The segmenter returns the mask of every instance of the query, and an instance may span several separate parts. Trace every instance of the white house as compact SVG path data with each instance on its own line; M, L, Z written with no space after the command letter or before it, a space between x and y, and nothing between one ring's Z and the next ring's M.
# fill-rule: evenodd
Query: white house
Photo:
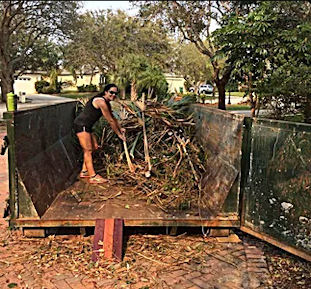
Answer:
M44 72L40 71L38 72L25 72L24 74L15 77L13 88L14 88L14 93L19 96L24 95L35 94L37 93L35 89L35 82L38 81L42 80L44 77Z
M58 76L58 81L62 82L66 84L63 88L64 91L76 91L78 86L87 85L91 83L95 85L99 86L102 80L102 76L100 72L96 71L93 75L89 72L85 72L81 75L77 75L75 80L73 76L69 71L63 70ZM46 73L42 71L34 72L27 71L21 75L16 77L14 83L14 92L19 96L25 95L36 94L35 85L36 81L44 80L49 81L49 78ZM182 93L186 91L185 86L185 82L184 78L173 74L165 73L166 80L168 84L168 91L171 93Z
M171 94L172 92L179 93L185 93L186 91L185 84L185 80L183 77L179 76L173 74L165 73L165 77L168 84L168 90Z

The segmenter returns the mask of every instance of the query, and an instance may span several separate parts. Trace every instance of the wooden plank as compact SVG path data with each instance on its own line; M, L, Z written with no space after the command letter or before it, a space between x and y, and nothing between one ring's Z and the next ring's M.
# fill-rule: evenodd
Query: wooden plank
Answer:
M28 228L24 228L23 230L23 234L26 238L27 237L44 238L46 236L45 231L45 229L40 229Z
M228 237L230 233L230 229L225 229L215 228L211 228L210 230L210 234L207 236L214 237Z
M113 256L119 261L123 260L122 259L122 255L123 239L123 220L121 219L115 219L114 228L113 241L114 239Z
M114 258L121 262L122 258L123 233L123 219L97 219L96 223L94 235L93 246L92 261L97 262L100 257L100 250L103 249L104 255L103 253L104 258L110 259Z
M132 227L133 226L144 226L148 227L167 226L185 226L194 227L198 226L213 227L233 227L240 228L240 221L238 216L233 215L226 217L218 217L214 219L210 220L203 219L197 218L182 219L184 218L168 219L124 219L124 226ZM96 222L94 219L69 219L65 220L61 219L46 220L38 219L20 218L18 219L10 220L10 225L20 227L94 227Z
M103 241L105 226L105 220L101 219L97 219L95 225L95 229L93 243L92 261L95 262L97 262L99 257L99 249L103 248L102 247L99 243Z
M113 240L114 228L114 219L105 219L105 223L104 238L104 257L108 259L114 258L113 257L113 246L114 238Z

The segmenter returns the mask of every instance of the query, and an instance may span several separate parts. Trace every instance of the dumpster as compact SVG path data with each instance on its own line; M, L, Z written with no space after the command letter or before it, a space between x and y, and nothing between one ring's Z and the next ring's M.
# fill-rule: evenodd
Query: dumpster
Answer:
M311 239L310 184L311 156L309 152L311 139L311 126L293 123L253 119L200 105L193 105L196 123L196 135L208 156L201 182L201 197L202 211L180 210L163 211L151 203L136 199L130 203L126 196L132 192L131 187L117 184L112 184L97 191L96 187L77 180L81 167L80 158L81 152L72 130L73 120L76 114L78 103L70 102L24 111L7 112L3 115L7 122L7 128L9 148L9 173L11 225L23 228L24 230L66 227L94 227L96 219L123 218L125 226L205 226L209 228L237 228L311 261ZM101 193L102 202L94 202L93 195ZM89 197L81 201L78 191ZM294 157L291 161L287 156Z

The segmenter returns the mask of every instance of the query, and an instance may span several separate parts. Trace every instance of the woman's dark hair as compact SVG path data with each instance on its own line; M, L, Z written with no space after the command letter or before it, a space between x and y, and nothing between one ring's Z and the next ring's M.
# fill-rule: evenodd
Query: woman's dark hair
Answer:
M110 90L110 88L115 87L119 90L116 84L110 83L112 84L107 84L104 88L104 90L98 93L95 97L101 97L105 95L105 92Z
M109 84L107 84L104 88L104 92L111 90L110 89L110 88L115 87L118 89L117 85L113 83Z

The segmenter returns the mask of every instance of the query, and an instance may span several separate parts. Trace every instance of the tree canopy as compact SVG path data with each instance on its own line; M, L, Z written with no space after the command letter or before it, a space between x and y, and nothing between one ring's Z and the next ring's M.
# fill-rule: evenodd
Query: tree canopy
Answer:
M132 81L134 70L130 73L128 68L124 67L130 65L135 66L139 57L148 59L149 62L155 62L161 67L165 67L166 63L167 55L170 49L170 44L168 39L161 26L148 23L142 23L139 18L131 17L121 11L114 12L110 10L104 10L96 12L83 14L80 18L80 22L74 37L67 47L66 62L71 64L77 69L82 67L87 68L98 67L103 74L108 75L112 79L120 78L119 73L126 74ZM135 63L128 63L131 59ZM137 73L137 69L134 66L134 69Z
M197 88L200 84L211 83L213 82L213 69L210 60L207 56L200 53L195 47L193 43L182 42L181 44L176 44L175 53L176 57L174 67L171 69L176 73L183 76L186 81L187 86L189 87L193 86Z
M226 58L222 59L222 65L220 65L220 55L216 56L218 49L213 40L211 32L212 23L215 21L220 24L224 15L234 10L240 9L239 3L233 3L226 1L134 1L134 4L140 8L140 15L143 19L148 20L152 19L161 22L164 26L169 28L172 33L180 33L186 41L193 43L200 53L209 57L213 70L213 81L217 86L219 94L218 108L225 109L225 87L229 80L231 72L233 68L230 64L226 62Z
M42 63L42 58L38 55L43 51L47 51L48 41L60 41L70 35L75 19L77 19L79 5L79 1L0 1L0 73L2 100L5 101L7 92L13 91L14 74L18 72L21 73L26 70L33 70L39 67Z
M293 83L295 73L296 75L296 84L292 87L297 87L301 84L304 88L306 80L299 71L305 71L310 64L311 60L311 6L309 2L303 1L261 1L258 5L254 5L247 13L242 15L237 13L228 14L224 20L224 25L213 33L216 43L221 47L218 52L219 57L227 56L227 60L233 68L232 76L240 80L246 75L248 77L248 81L252 80L253 92L260 94L260 88L267 99L268 94L267 87L271 87L270 96L271 98L277 91L276 87L282 87L283 90L282 95L296 94L296 97L302 101L301 94L301 90L297 89L296 92L285 93L284 89L289 86L283 84L287 81L284 77L288 75L288 83ZM304 94L304 104L310 98ZM303 105L307 108L310 105ZM299 70L295 69L299 66Z

